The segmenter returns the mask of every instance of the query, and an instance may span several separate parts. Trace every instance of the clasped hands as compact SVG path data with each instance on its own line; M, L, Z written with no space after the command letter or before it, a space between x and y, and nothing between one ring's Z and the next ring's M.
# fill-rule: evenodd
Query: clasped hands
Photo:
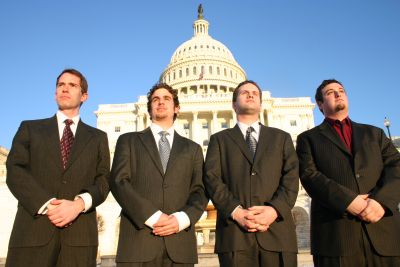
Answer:
M166 236L180 232L179 231L179 223L177 218L173 215L168 215L164 213L163 212L157 222L153 225L153 234L159 236Z
M269 206L252 206L251 208L245 209L241 207L236 208L232 214L232 218L243 228L249 232L263 232L267 231L271 224L277 219L278 215L277 211L273 207Z
M67 227L73 223L73 222L78 216L85 208L84 200L78 196L75 200L55 199L51 200L47 207L47 211L46 215L47 215L52 224L58 227Z
M376 200L369 198L369 194L365 194L361 195L358 195L350 204L347 208L347 211L353 215L366 222L372 223L376 223L377 222L384 216L385 212L384 208Z

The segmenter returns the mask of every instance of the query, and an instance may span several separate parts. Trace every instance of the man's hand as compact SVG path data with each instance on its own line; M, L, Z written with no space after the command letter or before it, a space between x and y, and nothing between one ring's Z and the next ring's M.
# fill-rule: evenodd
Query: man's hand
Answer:
M359 214L359 218L367 222L374 223L378 222L384 215L385 213L385 211L381 204L376 201L376 200L367 198L367 205L365 209Z
M278 213L277 212L273 207L269 206L254 206L247 209L251 212L246 217L246 219L253 221L254 223L259 225L260 226L256 229L261 232L267 231L270 225L275 222L275 221L278 217Z
M52 200L48 206L48 210L47 215L49 219L55 226L60 227L66 227L70 225L78 216L85 208L83 200L81 198L77 198L77 199L73 201L62 199L61 200L57 199Z
M173 215L168 215L163 213L160 217L158 221L153 226L153 234L160 236L166 236L180 232L179 231L179 224L177 218Z
M357 216L367 207L367 202L368 194L363 194L365 195L358 195L350 204L347 208L346 210L351 214Z
M237 207L232 214L232 218L243 228L249 232L254 232L258 231L257 228L261 226L260 225L251 220L247 219L248 216L252 213L248 210L241 207Z

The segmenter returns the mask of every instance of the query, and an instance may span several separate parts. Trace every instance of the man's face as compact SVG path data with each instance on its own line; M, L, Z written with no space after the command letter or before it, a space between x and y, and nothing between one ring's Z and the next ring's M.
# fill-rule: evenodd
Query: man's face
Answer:
M172 123L173 121L174 114L179 112L179 106L177 107L174 106L173 96L168 90L164 88L160 88L155 91L151 97L151 114L152 120L153 122L162 121L169 121L169 119Z
M331 83L324 87L321 91L323 99L323 102L319 102L317 103L320 110L322 110L325 116L328 117L335 114L339 112L348 112L348 100L347 95L344 88L340 84L336 83Z
M79 77L69 73L64 73L59 79L56 88L55 99L57 103L60 110L70 110L79 109L81 104L86 101L88 97L87 93L82 94L80 84L80 79Z
M235 103L233 103L233 109L235 110L236 114L251 115L257 114L259 113L261 109L260 94L259 89L254 85L250 83L249 83L242 85L239 89L238 95Z

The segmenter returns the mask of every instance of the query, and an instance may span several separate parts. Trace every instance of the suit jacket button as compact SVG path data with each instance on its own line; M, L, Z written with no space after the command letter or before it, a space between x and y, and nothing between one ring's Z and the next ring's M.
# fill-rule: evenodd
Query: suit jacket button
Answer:
M164 183L163 186L164 190L165 189L168 187L167 184Z
M67 184L67 181L66 180L62 180L62 184Z
M355 178L360 178L360 174L357 173L355 176L357 177Z
M251 174L253 176L257 174L254 170Z

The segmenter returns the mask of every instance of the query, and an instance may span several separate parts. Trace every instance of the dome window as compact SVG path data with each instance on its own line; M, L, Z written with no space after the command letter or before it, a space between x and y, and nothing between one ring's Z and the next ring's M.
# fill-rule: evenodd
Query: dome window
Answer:
M221 68L217 67L217 75L220 75L220 69Z
M179 70L179 78L182 78L182 70Z
M224 76L227 76L227 71L225 67L224 70Z
M186 68L186 76L189 76L189 68Z
M197 75L197 71L196 67L193 67L193 75Z
M209 74L212 74L213 73L212 68L212 66L209 66Z

